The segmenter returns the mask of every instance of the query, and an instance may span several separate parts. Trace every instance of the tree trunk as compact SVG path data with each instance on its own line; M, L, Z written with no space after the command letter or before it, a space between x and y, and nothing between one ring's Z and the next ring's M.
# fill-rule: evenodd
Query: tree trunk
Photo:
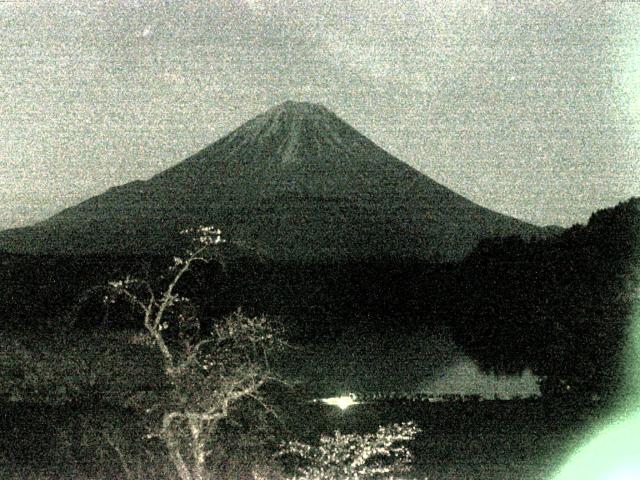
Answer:
M170 457L179 476L180 480L195 480L195 477L191 473L182 456L179 444L174 437L171 428L171 423L176 416L174 411L163 416L162 435L169 453Z
M206 462L205 441L201 436L202 427L200 419L195 417L189 417L189 424L192 441L192 451L194 464L193 473L193 480L206 480Z

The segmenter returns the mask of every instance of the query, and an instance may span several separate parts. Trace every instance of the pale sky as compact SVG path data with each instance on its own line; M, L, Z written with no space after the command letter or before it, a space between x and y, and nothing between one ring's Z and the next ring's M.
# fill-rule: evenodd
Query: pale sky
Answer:
M0 228L28 224L119 184L148 177L178 162L268 108L287 99L321 103L391 153L435 179L481 205L534 223L567 225L586 221L590 212L640 194L640 2L628 1L554 2L384 0L311 1L261 0L153 2L137 1L2 1L0 10Z

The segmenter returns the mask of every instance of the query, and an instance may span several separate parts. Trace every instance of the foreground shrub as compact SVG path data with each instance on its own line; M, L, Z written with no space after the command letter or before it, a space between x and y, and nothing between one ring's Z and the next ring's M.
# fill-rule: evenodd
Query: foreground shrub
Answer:
M329 480L352 479L391 479L410 472L413 456L405 443L413 440L420 431L412 422L379 427L378 431L372 434L343 434L338 431L331 436L322 435L318 445L312 445L296 441L290 441L284 445L279 455L288 459L294 463L295 474L288 480Z

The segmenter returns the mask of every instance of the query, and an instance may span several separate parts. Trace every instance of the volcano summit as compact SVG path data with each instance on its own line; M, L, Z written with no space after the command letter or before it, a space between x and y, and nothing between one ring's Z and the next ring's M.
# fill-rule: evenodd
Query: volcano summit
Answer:
M388 153L322 106L308 103L285 102L256 117L191 157L145 181L137 181L113 188L30 227L0 232L0 248L12 252L35 253L171 253L180 247L179 230L196 225L213 225L222 229L227 239L248 244L272 259L306 262L367 259L372 257L457 259L464 255L482 238L518 234L528 237L543 232L540 228L481 207L432 180Z

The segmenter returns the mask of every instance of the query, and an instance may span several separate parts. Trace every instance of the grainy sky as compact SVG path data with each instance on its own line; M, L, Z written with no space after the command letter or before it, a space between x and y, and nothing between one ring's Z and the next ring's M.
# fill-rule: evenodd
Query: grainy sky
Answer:
M27 224L117 184L146 178L174 164L273 105L288 99L320 102L396 156L479 204L538 224L586 222L589 213L640 193L640 2L628 1L554 2L385 0L308 1L262 0L153 2L135 1L2 1L0 10L0 228Z

